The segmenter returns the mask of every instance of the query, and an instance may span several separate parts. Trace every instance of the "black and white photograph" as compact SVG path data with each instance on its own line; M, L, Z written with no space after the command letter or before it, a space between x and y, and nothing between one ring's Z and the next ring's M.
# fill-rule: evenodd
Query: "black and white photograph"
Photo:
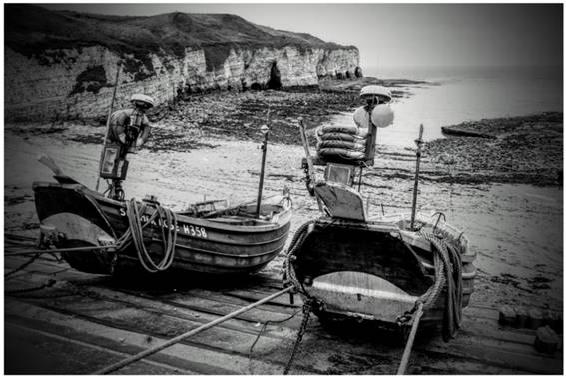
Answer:
M564 3L356 3L311 1L303 2L12 2L3 1L3 194L4 300L3 375L563 375L564 167Z

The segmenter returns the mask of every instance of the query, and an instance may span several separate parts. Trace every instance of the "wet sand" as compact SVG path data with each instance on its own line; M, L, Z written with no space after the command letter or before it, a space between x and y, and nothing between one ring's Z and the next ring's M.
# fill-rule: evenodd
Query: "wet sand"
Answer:
M300 161L303 156L302 147L298 145L297 116L303 116L313 127L328 120L332 115L352 109L357 103L353 94L344 92L330 94L323 92L265 91L267 92L219 93L197 96L190 101L180 102L154 115L155 128L149 147L130 157L130 167L125 185L126 196L140 198L149 193L156 195L163 204L180 211L195 200L228 198L233 203L254 199L257 194L261 156L259 126L265 122L266 103L271 103L272 142L269 147L264 195L280 193L285 185L290 188L293 199L294 214L291 232L295 231L302 223L319 215L314 199L306 194ZM472 301L488 305L519 304L562 310L563 293L563 189L554 182L544 186L487 179L476 181L453 178L475 175L473 169L455 174L454 166L438 160L438 155L452 151L438 146L445 142L431 142L435 152L424 155L418 207L421 212L444 211L449 222L464 230L477 257L478 275ZM51 181L49 170L36 161L37 154L44 153L51 155L66 173L94 189L104 128L78 122L68 122L56 125L7 125L5 131L5 232L36 235L38 224L33 205L32 181ZM373 168L365 171L362 195L370 200L370 216L386 213L408 212L411 205L415 151L406 148L378 146L379 155ZM280 256L266 268L277 274L283 261Z

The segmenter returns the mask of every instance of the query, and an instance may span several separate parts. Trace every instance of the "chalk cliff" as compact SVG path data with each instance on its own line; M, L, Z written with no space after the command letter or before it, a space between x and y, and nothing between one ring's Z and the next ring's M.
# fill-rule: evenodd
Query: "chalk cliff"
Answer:
M116 106L125 106L130 95L135 92L145 93L155 98L158 104L168 101L181 94L213 90L243 90L317 85L319 78L327 76L350 78L360 74L358 49L354 47L328 43L309 35L281 31L250 23L238 16L221 14L194 14L174 13L148 17L125 17L84 14L73 12L54 12L39 7L20 5L5 5L5 114L6 120L42 120L97 117L106 113L110 103L118 62L122 62Z

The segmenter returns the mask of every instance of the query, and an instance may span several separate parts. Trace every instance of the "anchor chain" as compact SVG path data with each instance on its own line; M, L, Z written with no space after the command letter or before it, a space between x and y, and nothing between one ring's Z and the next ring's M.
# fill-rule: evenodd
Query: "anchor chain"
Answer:
M303 305L303 318L299 329L297 335L297 337L294 343L292 352L290 357L286 365L284 370L283 375L288 375L291 367L294 360L300 344L305 333L306 329L310 316L314 302L315 301L311 299L307 299Z

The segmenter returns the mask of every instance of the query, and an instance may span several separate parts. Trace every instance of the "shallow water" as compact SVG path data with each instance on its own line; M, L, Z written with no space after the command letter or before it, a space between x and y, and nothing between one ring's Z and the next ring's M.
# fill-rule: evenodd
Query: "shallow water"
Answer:
M481 119L527 115L545 111L563 111L563 87L562 72L548 69L520 69L500 70L492 69L472 70L436 69L427 71L410 71L396 72L392 70L381 72L377 70L368 70L367 75L381 77L401 77L438 83L440 85L424 86L410 89L414 96L398 100L391 105L395 112L395 122L387 128L378 130L378 142L385 145L404 146L414 146L414 140L418 135L419 124L424 124L424 140L430 140L442 137L441 128L443 126ZM352 124L352 113L345 113L332 119L330 123L345 124Z

